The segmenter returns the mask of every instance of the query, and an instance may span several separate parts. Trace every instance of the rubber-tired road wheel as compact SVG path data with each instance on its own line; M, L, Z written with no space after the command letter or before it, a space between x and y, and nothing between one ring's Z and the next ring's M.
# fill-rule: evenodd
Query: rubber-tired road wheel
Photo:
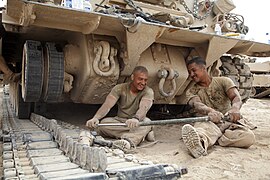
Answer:
M63 92L64 80L64 60L63 58L64 56L62 51L58 49L54 43L46 43L44 49L44 58L45 64L44 81L43 94L43 98L45 102L58 102L61 97Z
M43 55L41 43L37 41L27 40L24 45L23 51L22 68L22 98L23 98L25 102L36 102L40 100L41 95L42 91L43 79Z

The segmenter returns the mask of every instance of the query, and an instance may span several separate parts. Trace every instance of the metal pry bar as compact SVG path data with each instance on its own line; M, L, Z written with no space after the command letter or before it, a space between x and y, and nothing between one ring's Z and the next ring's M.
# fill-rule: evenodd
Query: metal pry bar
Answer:
M203 122L210 121L209 117L207 116L203 116L201 117L196 117L184 118L176 119L158 120L145 122L141 122L140 121L139 126L145 126L160 125L175 124L186 123ZM124 123L108 123L104 124L100 123L99 125L98 123L98 127L105 126L128 126ZM225 116L221 119L224 121L229 121L229 116Z
M158 120L145 122L141 122L140 121L139 126L146 126L157 125L161 125L174 124L185 123L200 122L209 121L209 117L208 116L204 116L202 117L194 117L188 118L174 119L162 120ZM101 126L128 126L124 123L109 123L103 124L102 123L98 124L99 128Z

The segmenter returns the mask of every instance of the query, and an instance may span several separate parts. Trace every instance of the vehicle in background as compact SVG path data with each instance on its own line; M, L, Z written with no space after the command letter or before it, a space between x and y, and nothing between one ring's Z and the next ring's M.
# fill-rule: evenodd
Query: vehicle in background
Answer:
M251 72L253 75L253 85L251 97L258 98L269 97L270 93L270 61L265 61L263 62L254 62L246 63L249 67Z

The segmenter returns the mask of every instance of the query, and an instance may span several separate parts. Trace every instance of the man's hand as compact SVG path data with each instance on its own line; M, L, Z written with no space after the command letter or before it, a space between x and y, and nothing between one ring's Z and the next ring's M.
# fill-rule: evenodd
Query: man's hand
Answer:
M138 120L134 118L130 119L129 119L125 122L129 128L134 128L139 126L139 120Z
M230 119L230 121L236 123L239 119L240 121L241 117L240 110L237 108L232 108L225 114L228 114Z
M90 128L96 128L99 123L99 120L98 119L94 117L94 118L91 119L86 122L86 126Z
M213 110L209 112L208 115L210 120L214 123L219 123L224 116L221 112Z

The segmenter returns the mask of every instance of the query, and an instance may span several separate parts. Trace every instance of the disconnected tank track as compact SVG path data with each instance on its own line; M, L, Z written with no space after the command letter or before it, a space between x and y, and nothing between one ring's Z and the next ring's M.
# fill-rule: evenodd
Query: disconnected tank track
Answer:
M86 144L82 144L78 141L79 135L83 130L73 125L60 121L54 120L50 120L42 116L36 114L32 114L30 120L22 120L14 117L14 113L10 106L8 94L3 96L3 119L2 123L3 135L3 169L4 179L67 179L154 179L175 179L180 178L182 174L186 173L186 169L181 169L174 165L162 164L154 164L149 161L136 159L132 154L127 154L118 149L112 149L108 147L104 147L97 145L90 146Z

